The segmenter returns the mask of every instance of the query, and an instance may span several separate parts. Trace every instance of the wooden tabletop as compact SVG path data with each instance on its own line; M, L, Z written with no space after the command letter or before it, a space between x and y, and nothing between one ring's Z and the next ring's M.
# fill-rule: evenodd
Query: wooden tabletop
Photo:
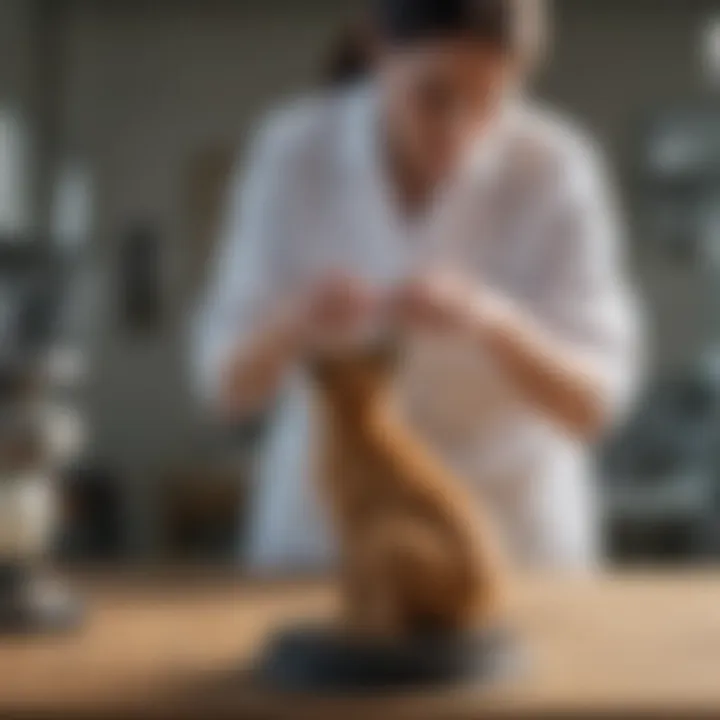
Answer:
M257 585L230 578L117 576L111 579L76 581L90 603L89 623L78 635L63 639L0 639L0 713L77 717L104 716L186 717L371 718L456 718L466 720L516 713L569 712L648 712L658 710L686 715L689 710L720 710L720 577L703 574L667 576L649 574L580 581L540 580L524 582L515 595L512 615L530 661L522 677L499 686L466 688L414 697L324 699L268 697L249 686L242 672L272 630L296 619L326 617L333 613L333 593L321 583Z

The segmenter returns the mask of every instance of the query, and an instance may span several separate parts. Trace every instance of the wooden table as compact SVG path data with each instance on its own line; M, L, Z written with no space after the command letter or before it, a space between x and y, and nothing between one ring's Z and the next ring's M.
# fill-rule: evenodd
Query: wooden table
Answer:
M689 711L720 710L720 577L701 575L654 576L650 574L591 581L527 581L518 590L512 611L531 662L522 678L493 688L473 687L424 696L345 700L266 697L248 685L242 671L270 630L295 618L320 617L333 613L333 594L321 584L252 585L229 577L142 578L121 575L111 579L80 582L92 606L89 624L78 636L64 639L0 640L0 713L72 717L213 717L364 718L456 718L460 720L548 712L646 712L660 710L687 718Z

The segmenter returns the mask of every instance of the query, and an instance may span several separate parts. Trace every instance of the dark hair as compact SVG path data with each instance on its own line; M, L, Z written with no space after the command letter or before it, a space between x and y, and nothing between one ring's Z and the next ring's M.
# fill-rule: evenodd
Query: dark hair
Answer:
M369 71L372 63L373 45L369 24L354 23L344 28L332 47L324 74L324 81L331 86L348 85L362 79Z
M352 82L365 74L371 64L372 44L369 27L373 27L381 39L393 45L402 46L447 37L465 37L489 44L504 52L518 56L529 65L534 64L544 44L544 20L545 0L375 0L371 23L365 26L360 25L352 26L340 37L326 75L332 84Z

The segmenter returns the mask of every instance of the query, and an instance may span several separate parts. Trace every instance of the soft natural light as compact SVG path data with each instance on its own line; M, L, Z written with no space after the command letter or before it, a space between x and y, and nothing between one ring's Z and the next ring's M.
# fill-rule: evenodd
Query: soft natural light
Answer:
M0 240L16 240L28 227L29 151L26 129L19 115L8 108L0 108Z
M92 218L92 210L93 198L91 177L86 167L80 161L69 161L62 166L58 175L54 188L51 223L51 230L54 241L63 248L68 250L77 248L83 244L87 239Z
M720 85L720 17L712 17L705 25L703 31L704 36L702 45L704 69L706 76L713 85Z

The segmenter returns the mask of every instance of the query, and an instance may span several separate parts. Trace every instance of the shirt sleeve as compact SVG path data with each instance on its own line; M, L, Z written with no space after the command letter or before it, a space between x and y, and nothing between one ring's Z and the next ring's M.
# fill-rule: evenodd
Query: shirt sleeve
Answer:
M583 145L564 163L551 187L553 196L544 224L544 255L543 302L538 304L544 320L557 336L585 358L603 383L603 394L611 418L616 420L629 410L637 392L643 366L643 326L638 298L628 276L623 250L622 225L609 178L601 159L592 147Z
M284 283L283 248L286 242L288 205L285 159L286 150L277 129L266 123L255 136L245 168L237 172L231 182L226 211L209 287L194 320L191 335L192 372L195 388L202 401L210 405L218 400L223 366L229 355L256 326L266 310L271 307Z

